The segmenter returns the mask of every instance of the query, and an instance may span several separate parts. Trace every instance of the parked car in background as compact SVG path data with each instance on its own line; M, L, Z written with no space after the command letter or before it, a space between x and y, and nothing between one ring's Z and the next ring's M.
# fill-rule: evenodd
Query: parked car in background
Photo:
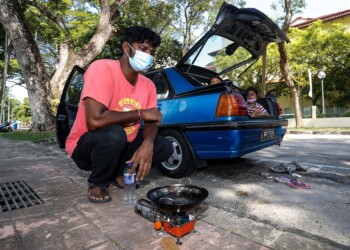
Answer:
M231 79L215 85L206 86L211 77L225 74L232 71L241 74L247 67L261 56L264 43L289 41L283 32L263 13L255 9L240 9L232 5L223 3L213 27L199 40L176 66L153 71L146 74L154 83L157 89L158 107L162 113L163 119L160 128L160 134L171 140L174 148L174 154L159 168L169 177L179 178L191 174L195 169L205 166L207 159L226 158L234 158L275 145L280 145L286 132L288 121L281 118L281 110L274 97L259 98L258 102L269 112L270 116L261 118L252 118L247 115L245 92L235 86L232 82L240 79ZM84 70L75 65L63 91L56 118L58 143L64 149L65 141L74 122L83 85L83 78ZM222 57L229 58L230 65L221 62Z
M13 130L13 129L10 122L5 122L1 124L0 125L0 132L12 132Z

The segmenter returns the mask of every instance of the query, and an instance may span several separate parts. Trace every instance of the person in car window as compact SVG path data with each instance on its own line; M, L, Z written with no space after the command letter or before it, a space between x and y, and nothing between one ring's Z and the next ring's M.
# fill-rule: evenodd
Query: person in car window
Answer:
M221 77L217 76L213 77L212 77L209 82L209 85L212 85L220 83L223 81Z
M84 85L81 96L76 119L66 142L66 149L68 153L80 169L91 171L88 181L88 199L95 203L102 203L112 201L107 189L108 185L112 184L120 188L124 187L123 174L125 162L132 163L131 173L137 170L136 178L143 180L151 170L152 163L156 164L166 160L173 154L173 148L171 142L162 137L158 136L158 126L163 117L157 107L156 89L152 81L139 73L147 71L152 66L156 49L160 43L160 38L156 33L145 27L135 26L126 30L122 42L123 56L118 60L103 59L93 62L88 68L84 75ZM143 131L139 133L140 123L144 123Z
M246 103L247 107L248 115L253 118L256 117L263 117L270 116L268 112L266 110L261 104L257 103L258 94L258 90L254 87L252 86L248 88L246 92L247 94L247 101Z

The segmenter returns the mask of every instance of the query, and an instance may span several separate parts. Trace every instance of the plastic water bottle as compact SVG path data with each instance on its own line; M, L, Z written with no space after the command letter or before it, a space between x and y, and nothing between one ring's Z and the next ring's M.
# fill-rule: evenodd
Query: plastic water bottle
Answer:
M133 164L134 163L126 163L126 165L124 169L124 195L123 200L124 204L134 204L136 201L136 174L135 170L132 174L129 174L129 172Z

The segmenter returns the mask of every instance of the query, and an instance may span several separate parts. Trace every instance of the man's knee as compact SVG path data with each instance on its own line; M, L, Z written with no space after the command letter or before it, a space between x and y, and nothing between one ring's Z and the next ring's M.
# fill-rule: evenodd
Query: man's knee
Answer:
M159 136L158 137L156 143L158 144L157 146L159 149L158 153L157 158L160 158L160 161L164 161L166 160L173 154L174 150L173 146L171 142L171 141L166 138Z
M123 144L123 145L127 143L127 137L125 131L122 126L118 125L111 125L104 128L100 129L101 135L99 139L105 143L117 144Z

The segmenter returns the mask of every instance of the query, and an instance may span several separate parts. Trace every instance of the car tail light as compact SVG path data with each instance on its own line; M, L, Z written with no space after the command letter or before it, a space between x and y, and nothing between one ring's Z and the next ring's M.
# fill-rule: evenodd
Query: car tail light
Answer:
M282 108L278 102L276 102L277 113L279 116L283 115L283 111Z
M247 110L245 101L242 95L234 93L228 94L230 93L225 93L220 96L217 107L216 113L216 117L229 116L246 116L247 114Z

